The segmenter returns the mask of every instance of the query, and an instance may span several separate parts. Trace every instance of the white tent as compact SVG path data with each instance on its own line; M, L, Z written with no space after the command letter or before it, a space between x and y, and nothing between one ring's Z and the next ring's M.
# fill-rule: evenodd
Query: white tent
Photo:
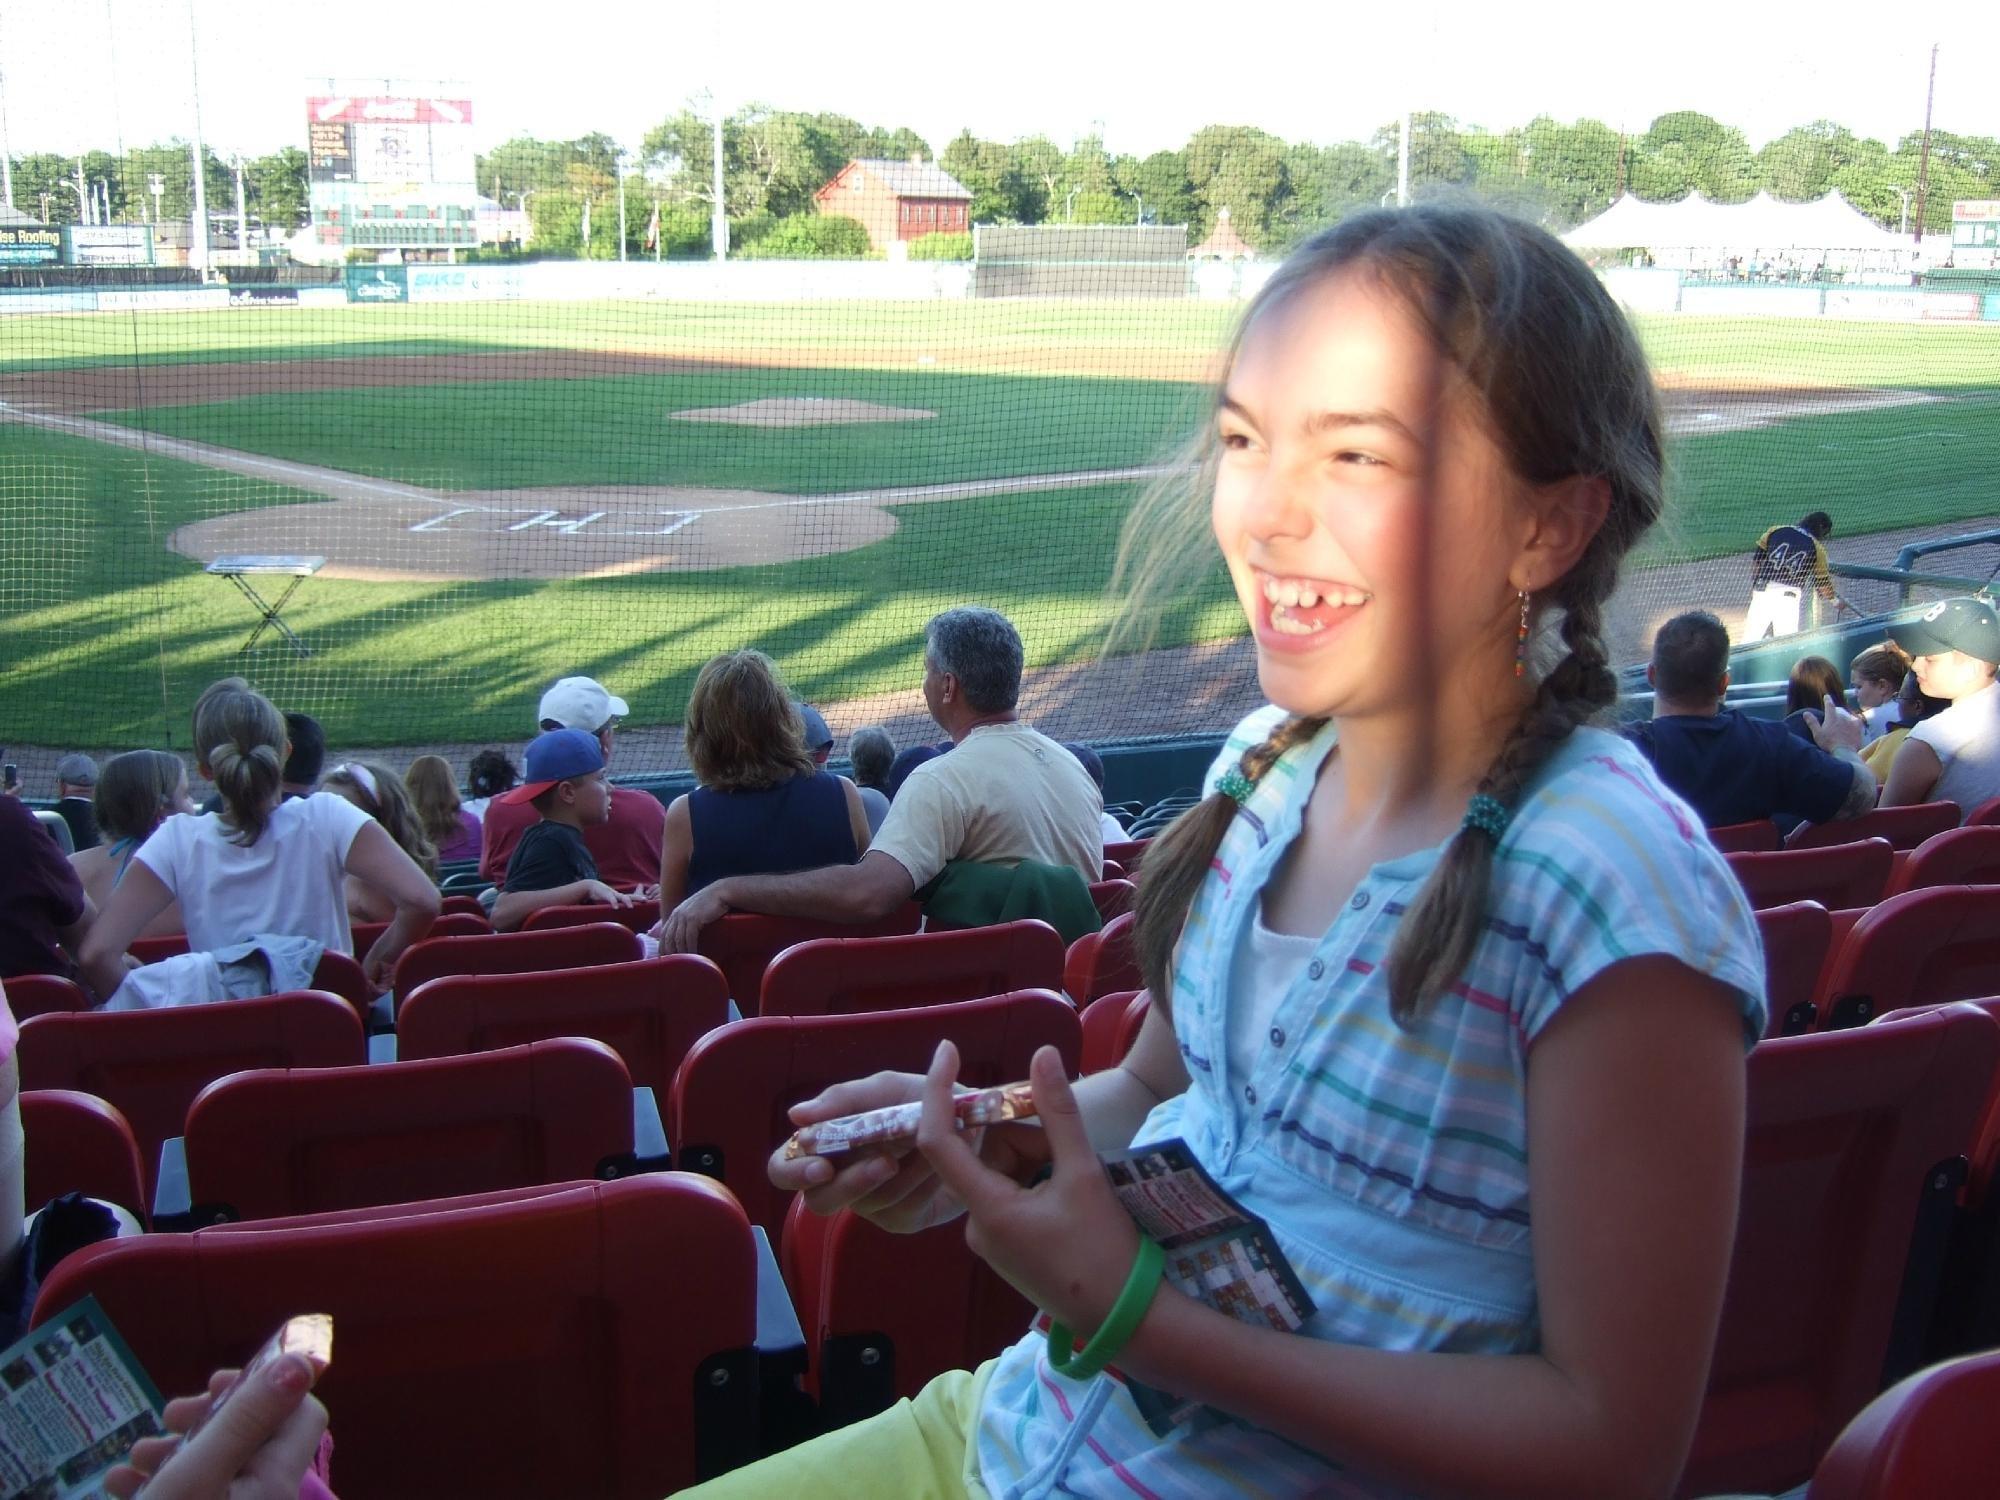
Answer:
M1887 251L1910 248L1902 237L1883 229L1835 191L1809 203L1783 202L1763 192L1739 205L1720 205L1696 192L1672 203L1648 203L1625 194L1603 213L1563 236L1565 243L1576 249L1642 248L1651 251L1695 250L1740 253L1760 251Z

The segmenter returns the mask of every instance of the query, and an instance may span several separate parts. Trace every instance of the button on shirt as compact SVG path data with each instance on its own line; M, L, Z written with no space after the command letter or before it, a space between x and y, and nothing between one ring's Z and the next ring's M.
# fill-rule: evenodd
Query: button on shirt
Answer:
M1567 999L1615 963L1664 953L1736 992L1748 1049L1764 1029L1762 946L1745 896L1688 807L1665 789L1634 747L1604 731L1578 730L1530 786L1494 856L1488 924L1459 983L1408 1031L1390 1017L1384 964L1402 915L1440 856L1436 847L1377 865L1314 946L1314 955L1244 1043L1238 1007L1262 1009L1273 985L1244 993L1245 976L1261 975L1254 924L1262 890L1298 834L1317 771L1334 744L1334 726L1282 756L1238 813L1196 898L1177 951L1171 1015L1191 1087L1152 1111L1134 1142L1182 1137L1221 1185L1267 1222L1319 1309L1300 1335L1388 1350L1515 1354L1540 1346L1527 1169L1526 1058ZM985 1388L975 1444L981 1481L992 1496L1187 1497L1394 1493L1271 1433L1217 1414L1155 1436L1114 1375L1072 1382L1048 1368L1045 1341L1034 1335L1001 1355ZM1246 719L1211 770L1208 786L1283 719L1275 708Z

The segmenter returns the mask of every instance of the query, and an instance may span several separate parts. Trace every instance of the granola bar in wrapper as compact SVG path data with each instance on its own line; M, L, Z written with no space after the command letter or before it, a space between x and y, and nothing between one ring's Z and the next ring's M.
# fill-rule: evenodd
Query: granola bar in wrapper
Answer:
M910 1102L811 1124L800 1128L786 1143L782 1154L787 1160L807 1156L831 1156L849 1152L905 1146L914 1141L922 1113L921 1101ZM960 1131L1036 1115L1030 1082L1021 1082L957 1094L953 1104Z

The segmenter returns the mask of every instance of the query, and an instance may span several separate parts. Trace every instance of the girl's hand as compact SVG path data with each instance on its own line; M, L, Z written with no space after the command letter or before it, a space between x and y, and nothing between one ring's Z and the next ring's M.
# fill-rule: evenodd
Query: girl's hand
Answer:
M965 1211L962 1203L941 1182L927 1160L911 1146L897 1151L870 1151L839 1158L808 1156L786 1160L781 1148L771 1158L767 1172L773 1185L785 1191L803 1191L809 1210L828 1217L847 1207L893 1233L911 1233L949 1221ZM790 1120L799 1126L924 1098L925 1080L921 1075L885 1071L860 1080L836 1085L790 1108ZM1045 1133L1031 1122L1011 1122L967 1133L966 1142L992 1170L1023 1182L1049 1160Z
M153 1500L295 1500L327 1424L326 1409L307 1394L312 1382L310 1369L299 1355L287 1355L270 1364L258 1379L239 1390L199 1433L184 1444L178 1436L142 1439L122 1464L105 1477L106 1491L124 1500L140 1493ZM211 1376L208 1395L172 1400L165 1409L164 1424L173 1435L187 1431L231 1385L237 1372L225 1369Z
M942 1184L967 1209L967 1244L1028 1299L1063 1323L1086 1334L1099 1328L1126 1283L1138 1246L1140 1232L1112 1192L1087 1132L1057 1050L1046 1045L1035 1054L1030 1074L1040 1128L1054 1172L1030 1188L981 1160L979 1151L957 1131L951 1108L952 1086L960 1062L954 1045L941 1042L923 1086L924 1110L916 1147Z
M598 880L585 881L584 904L604 904L616 907L628 907L634 904L635 896L621 892Z

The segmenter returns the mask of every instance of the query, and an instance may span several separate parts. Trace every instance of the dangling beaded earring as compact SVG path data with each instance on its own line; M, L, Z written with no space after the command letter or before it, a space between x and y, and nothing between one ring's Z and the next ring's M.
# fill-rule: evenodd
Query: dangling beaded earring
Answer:
M1530 627L1529 622L1530 597L1526 590L1519 590L1520 617L1518 629L1514 673L1517 679L1524 677Z

